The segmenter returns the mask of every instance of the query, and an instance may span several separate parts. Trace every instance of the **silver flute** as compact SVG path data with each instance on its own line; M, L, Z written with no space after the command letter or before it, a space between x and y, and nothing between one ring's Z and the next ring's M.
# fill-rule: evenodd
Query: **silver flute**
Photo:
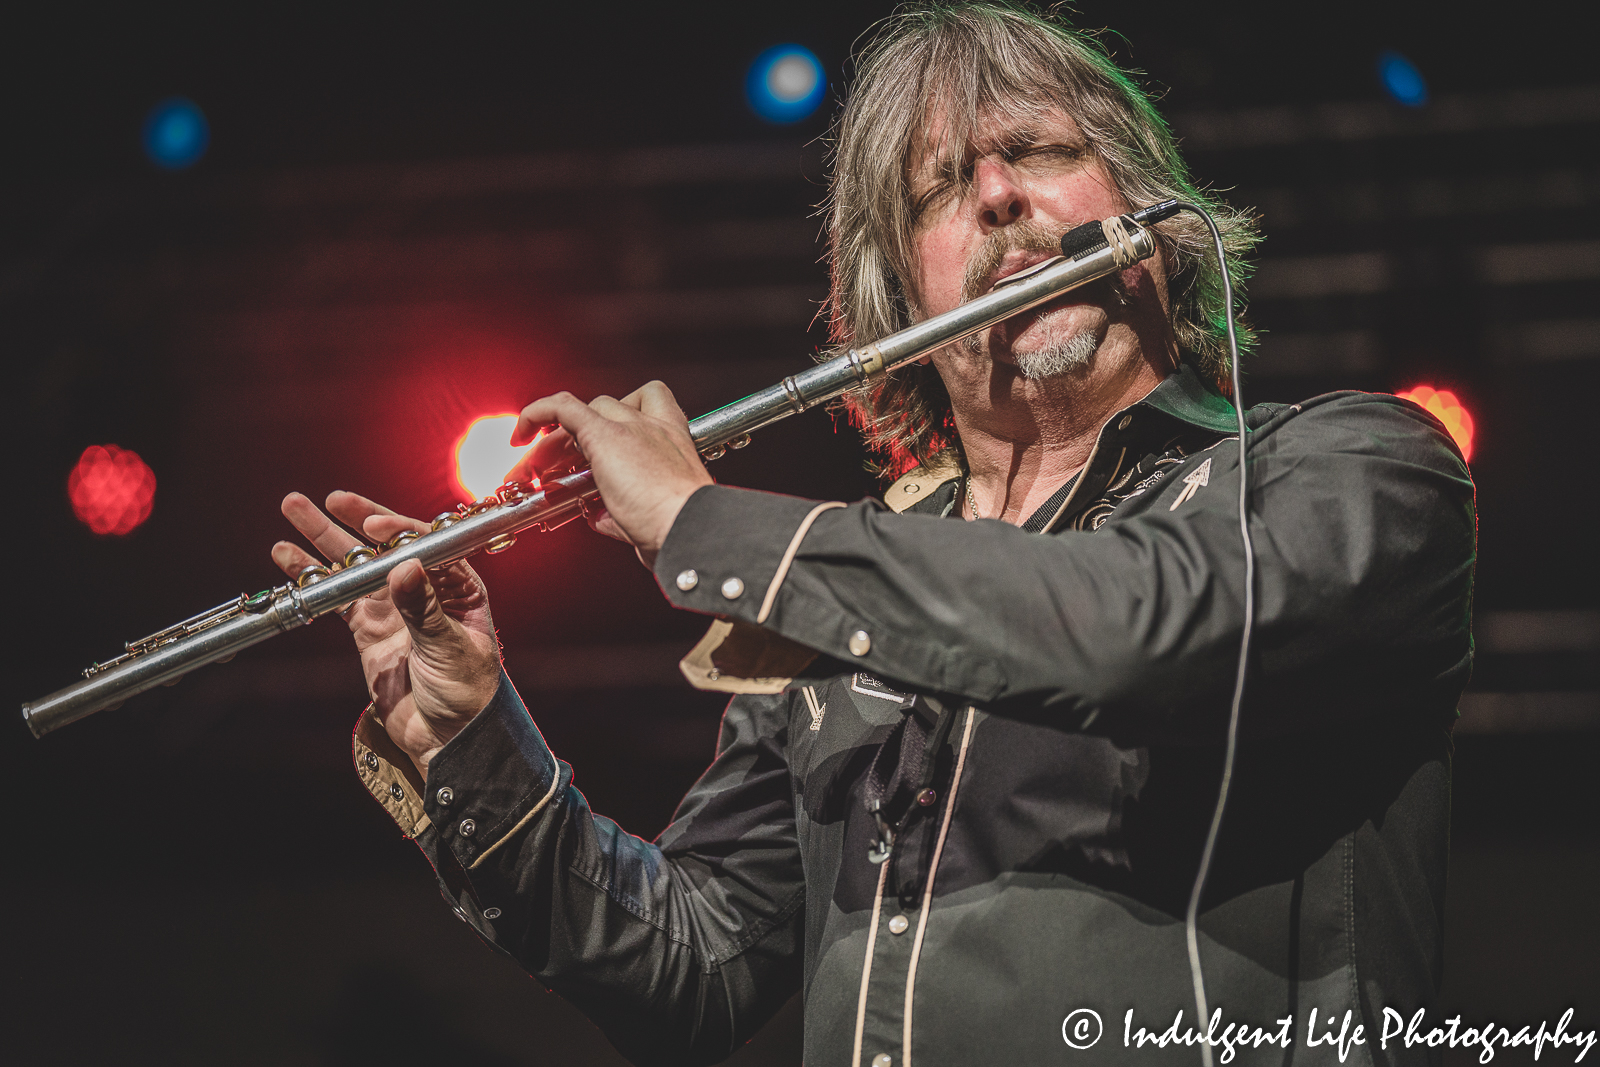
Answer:
M84 679L21 707L24 720L36 738L159 685L170 684L204 664L229 659L243 649L304 625L385 587L391 568L414 559L430 570L483 552L496 553L511 547L519 533L533 529L547 532L579 516L599 493L590 471L583 470L546 480L533 492L510 482L482 500L434 518L430 533L404 532L381 546L357 545L336 567L308 566L296 580L252 595L243 595L127 645L122 655L84 670ZM1064 255L1005 278L987 294L872 343L806 369L774 385L696 419L688 425L695 444L708 461L749 444L751 431L834 399L845 392L1068 291L1149 257L1157 250L1154 235L1127 215L1079 226L1063 239Z

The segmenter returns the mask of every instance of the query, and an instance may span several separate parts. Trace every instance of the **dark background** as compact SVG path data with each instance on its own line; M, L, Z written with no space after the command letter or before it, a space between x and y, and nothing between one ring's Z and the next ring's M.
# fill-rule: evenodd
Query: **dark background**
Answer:
M446 453L468 421L557 389L622 392L658 376L697 414L800 369L824 338L811 321L826 285L818 236L827 131L853 42L889 4L492 7L56 6L7 13L0 48L6 165L0 169L0 307L10 449L8 706L52 692L129 639L277 579L267 549L289 530L276 509L285 492L352 488L424 517L454 504ZM1245 382L1249 400L1293 400L1331 389L1453 388L1478 423L1472 466L1481 507L1477 670L1458 735L1445 1004L1475 1021L1600 1023L1600 919L1595 918L1600 592L1591 438L1600 364L1600 78L1564 4L1532 3L1480 14L1458 5L1162 3L1083 3L1078 14L1160 92L1199 177L1262 212L1266 235L1249 314L1268 334ZM0 737L8 818L0 1058L17 1063L615 1063L615 1053L584 1020L474 940L438 899L426 863L362 790L348 764L348 735L365 693L341 626L327 621L35 742L17 720ZM702 621L672 613L628 552L575 524L482 562L513 675L594 807L651 836L711 754L720 700L688 690L674 668ZM853 499L873 490L852 432L817 413L773 428L715 468L725 482ZM160 479L153 517L128 538L95 538L70 513L65 476L86 445L112 442L140 452ZM743 101L745 68L767 46L793 40L818 53L832 82L829 103L795 127L768 126ZM210 153L189 171L163 172L143 158L139 128L154 103L177 93L199 102L212 126ZM1387 100L1374 69L1390 47L1417 63L1433 96L1417 110ZM792 1004L738 1062L798 1063L798 1012Z

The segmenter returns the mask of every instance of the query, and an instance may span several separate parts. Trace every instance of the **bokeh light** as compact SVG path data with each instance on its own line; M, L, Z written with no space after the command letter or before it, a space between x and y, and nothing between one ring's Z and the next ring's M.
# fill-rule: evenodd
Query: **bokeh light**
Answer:
M503 483L506 474L532 446L512 447L508 442L518 420L518 414L500 414L476 418L456 442L454 452L457 487L469 501L480 499L496 491Z
M796 122L811 115L821 103L826 89L826 81L821 63L813 53L801 46L790 44L777 46L762 53L751 66L746 83L747 94L751 107L761 116L771 122L783 124Z
M1464 458L1470 460L1473 448L1474 423L1472 418L1455 394L1448 390L1437 390L1427 385L1421 385L1395 395L1411 400L1442 421L1460 448Z
M1427 103L1428 93L1426 82L1420 71L1409 59L1395 51L1386 51L1379 58L1378 71L1380 79L1389 95L1398 102L1409 107L1420 107Z
M152 161L165 169L178 170L191 166L203 156L209 144L209 125L204 115L196 104L184 98L174 97L157 104L146 118L143 133L145 150Z
M68 494L75 516L97 535L124 536L142 524L151 514L157 479L152 470L135 452L112 445L92 445L85 449L68 477Z

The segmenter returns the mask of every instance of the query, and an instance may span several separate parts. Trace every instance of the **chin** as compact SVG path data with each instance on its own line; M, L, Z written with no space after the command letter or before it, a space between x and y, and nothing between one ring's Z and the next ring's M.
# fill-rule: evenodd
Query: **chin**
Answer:
M1048 380L1079 372L1087 368L1100 344L1099 338L1092 331L1080 330L1056 341L1022 351L1012 350L1012 361L1024 379L1032 381Z
M1107 324L1103 310L1090 304L1047 310L1012 340L1007 362L1014 364L1024 379L1039 380L1059 377L1085 368L1104 339Z

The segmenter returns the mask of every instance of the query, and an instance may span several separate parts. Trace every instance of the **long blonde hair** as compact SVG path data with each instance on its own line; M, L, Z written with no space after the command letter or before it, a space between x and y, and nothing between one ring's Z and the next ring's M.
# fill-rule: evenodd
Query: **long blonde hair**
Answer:
M832 283L826 311L835 351L900 330L912 321L904 280L912 277L914 216L909 187L909 162L920 147L928 115L937 109L948 144L967 144L981 117L1059 110L1072 117L1128 202L1136 207L1175 197L1206 206L1220 225L1237 293L1246 275L1242 259L1260 239L1254 217L1231 208L1194 186L1167 125L1148 97L1094 39L1025 8L979 3L931 4L901 11L881 23L857 56L855 85L835 128L833 177L826 206ZM928 459L954 442L948 394L933 367L913 364L868 388L845 395L844 406L879 459L878 472L891 476ZM1168 270L1174 336L1199 369L1227 389L1228 372L1221 279L1205 224L1190 214L1179 214L1156 229ZM1253 338L1247 327L1240 330L1241 351Z

